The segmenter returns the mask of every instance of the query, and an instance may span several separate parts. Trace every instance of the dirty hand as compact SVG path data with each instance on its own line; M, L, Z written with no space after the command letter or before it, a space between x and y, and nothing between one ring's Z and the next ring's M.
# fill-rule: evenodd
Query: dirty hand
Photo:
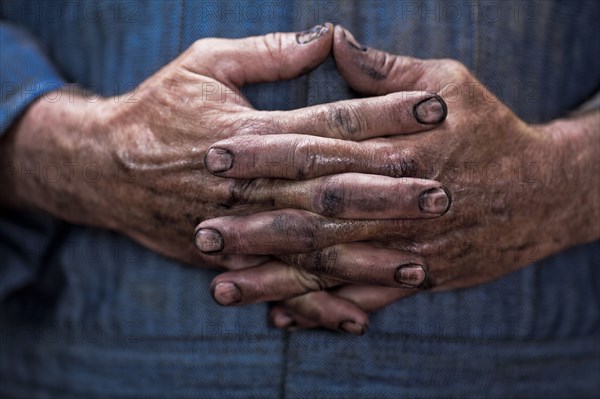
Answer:
M282 210L254 215L217 218L200 223L199 229L210 229L219 235L222 253L251 254L279 253L279 258L293 266L269 269L265 274L261 267L226 273L216 277L212 285L226 283L236 285L248 301L270 300L309 291L319 291L287 300L271 311L275 325L306 327L321 326L359 333L365 331L368 321L365 311L374 310L421 289L448 290L487 282L568 247L598 238L598 165L597 114L575 121L559 121L543 126L531 126L522 121L495 97L459 62L452 60L420 60L364 48L344 28L336 27L333 52L340 73L354 90L371 95L399 95L408 90L435 92L448 103L448 117L444 123L426 132L353 142L322 139L311 150L310 170L282 159L290 176L299 169L306 180L321 175L324 168L328 174L343 173L364 162L373 165L381 175L439 180L444 187L431 203L449 210L442 217L426 220L399 220L356 220L343 219L349 194L343 190L332 190L329 213L319 215L302 211ZM261 141L238 137L213 146L225 147L239 159L260 156ZM225 176L250 178L271 177L275 173L267 169L247 167L243 171L233 168ZM365 124L365 115L348 111L346 126L361 126L360 132L376 132L378 125ZM272 144L272 153L299 140L296 136L287 136ZM345 146L349 151L333 160L330 153ZM381 119L389 114L389 108L378 109ZM393 215L395 210L377 207L384 214ZM343 281L364 286L339 286ZM371 137L389 134L366 134Z

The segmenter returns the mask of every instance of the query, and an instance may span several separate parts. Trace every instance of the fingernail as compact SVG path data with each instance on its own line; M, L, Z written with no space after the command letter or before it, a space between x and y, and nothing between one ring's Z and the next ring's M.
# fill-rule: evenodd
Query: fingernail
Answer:
M297 43L301 44L305 44L311 42L328 33L330 29L328 24L319 24L307 30L300 32L296 34L296 39Z
M397 282L405 286L412 287L416 287L423 283L426 277L426 274L422 266L417 264L406 264L397 268L394 277Z
M353 34L346 30L345 29L344 34L345 38L348 45L355 49L363 52L367 51L367 47L366 47L362 45L357 41L353 35Z
M198 249L202 252L207 253L216 252L222 250L224 245L222 236L217 230L211 229L201 229L196 232L195 238L195 242Z
M285 313L276 313L273 318L273 323L276 327L281 328L287 328L293 326L295 322L294 320L289 314Z
M366 331L366 329L364 325L353 321L345 321L341 323L340 322L339 328L344 331L358 336L363 335Z
M204 160L205 165L208 170L212 173L219 173L224 172L231 169L233 165L233 155L228 151L224 149L216 148L211 148L207 153Z
M441 188L436 188L424 192L420 195L419 200L419 206L422 212L432 214L438 215L442 215L446 213L450 206L451 201L448 192Z
M444 100L440 96L436 95L421 101L415 105L413 111L415 119L422 124L437 124L445 120L447 113L447 106Z
M237 285L233 283L229 282L219 282L214 288L212 294L215 301L220 304L224 306L231 305L240 302L242 295L241 291Z

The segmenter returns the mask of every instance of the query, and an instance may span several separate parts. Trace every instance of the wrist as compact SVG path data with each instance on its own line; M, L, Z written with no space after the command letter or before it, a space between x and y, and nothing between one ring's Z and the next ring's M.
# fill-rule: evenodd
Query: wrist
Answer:
M595 111L575 118L559 119L539 127L546 137L549 150L541 162L547 166L548 174L545 180L546 194L553 202L551 210L552 215L549 219L554 223L549 229L556 247L556 252L580 244L592 241L600 238L600 165L597 160L600 159L600 137L598 130L600 119L600 111Z
M99 117L104 107L105 100L85 95L71 86L49 93L30 105L23 115L0 140L0 148L2 163L2 185L7 188L0 197L3 206L36 208L72 222L98 225L100 223L94 216L93 205L90 201L98 192L102 168L106 165L102 160L105 153L102 137L98 135Z

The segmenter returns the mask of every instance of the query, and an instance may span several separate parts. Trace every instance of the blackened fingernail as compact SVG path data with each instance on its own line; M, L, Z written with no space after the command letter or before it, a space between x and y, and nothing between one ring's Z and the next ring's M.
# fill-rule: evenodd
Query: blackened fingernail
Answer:
M231 305L240 302L242 295L241 291L237 285L233 283L229 282L219 282L212 290L212 294L215 301L220 304L224 306Z
M233 165L233 155L228 151L224 149L218 148L211 148L207 153L204 160L205 165L208 170L212 173L219 173L227 171L231 169Z
M198 249L202 252L207 253L216 252L222 250L224 245L222 236L217 230L211 229L201 229L196 232L195 238L195 242Z
M414 116L417 121L422 124L438 124L445 120L447 115L447 106L444 100L440 96L436 95L421 101L414 106L413 111Z
M344 321L340 323L339 328L340 329L346 332L356 335L362 335L366 332L366 328L363 324L357 323L353 321L347 320L349 321Z
M353 35L353 34L346 30L344 32L344 36L348 45L355 49L363 52L367 51L367 47L366 47L362 45L357 41Z
M402 265L396 269L394 277L396 281L404 286L410 287L412 288L417 287L425 281L426 275L425 271L421 265L409 263L409 264Z
M294 319L288 314L286 313L277 313L273 318L273 323L276 327L281 328L287 328L293 326L295 323Z
M419 206L422 212L425 213L438 215L442 215L446 213L450 207L451 201L449 194L445 189L440 188L436 188L424 192L420 195L419 200Z
M320 24L313 27L312 28L296 34L296 39L297 43L301 44L305 44L311 42L328 33L330 29L329 25L325 24Z

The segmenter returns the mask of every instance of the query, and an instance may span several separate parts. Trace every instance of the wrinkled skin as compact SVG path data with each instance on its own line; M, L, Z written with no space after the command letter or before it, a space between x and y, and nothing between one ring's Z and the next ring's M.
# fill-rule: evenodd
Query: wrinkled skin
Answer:
M334 27L328 23L300 33L279 33L236 40L200 39L172 62L150 77L131 93L114 98L100 98L64 89L34 103L0 142L3 165L15 165L18 170L3 170L3 188L0 200L3 205L36 207L67 221L112 229L131 237L152 250L186 263L203 267L214 265L234 269L257 265L267 261L270 266L285 267L267 256L206 255L194 249L193 229L201 220L228 215L246 215L286 208L306 209L316 214L336 214L349 218L435 218L443 214L447 208L424 200L428 192L444 193L440 182L420 179L394 179L384 176L347 174L310 180L266 179L236 180L214 176L229 163L223 150L208 151L213 142L235 137L271 137L275 141L302 133L305 139L279 150L280 159L296 155L302 172L290 177L298 179L312 170L303 166L302 158L315 140L343 141L346 128L351 128L356 139L395 133L407 134L428 130L443 122L445 115L441 100L430 93L421 91L328 104L289 111L255 111L238 89L245 84L291 79L314 68L331 53ZM365 126L379 126L376 130L347 126L340 112L350 109L364 116ZM344 209L334 209L328 192L341 187L348 193ZM378 173L377 164L355 164L355 172ZM387 108L403 111L383 118L373 111ZM382 195L373 196L374 187L393 187ZM331 151L330 156L337 160L345 149ZM264 162L252 162L256 166L273 166ZM37 167L41 174L28 174ZM327 167L337 171L336 163Z
M340 73L352 88L364 94L379 95L417 89L437 92L448 104L448 115L445 123L428 132L345 143L320 141L311 159L313 173L303 173L304 178L320 176L322 171L344 173L348 164L374 163L382 174L440 180L451 196L450 210L440 218L425 220L385 220L355 221L297 210L285 210L249 216L219 218L202 222L197 228L218 231L222 241L221 253L252 254L273 253L292 266L281 267L265 266L225 273L215 278L213 287L233 284L241 293L237 303L253 302L317 291L286 300L272 309L271 317L276 326L302 328L320 326L362 334L368 327L367 311L375 310L421 289L446 290L472 286L495 279L568 247L598 238L598 164L597 115L588 115L575 121L560 121L544 126L532 126L523 122L476 80L462 64L452 60L419 60L362 48L350 33L336 26L333 53ZM293 135L274 142L237 137L212 146L227 148L238 159L250 159L266 149L272 154L297 140ZM246 166L244 171L233 169L220 175L230 177L270 177L272 171ZM345 126L365 126L362 115L347 110ZM398 265L409 265L408 287L395 281ZM327 154L343 145L348 151L333 166ZM358 281L390 287L344 285L340 283ZM343 203L344 192L340 192L338 202Z
M473 96L453 96L450 83L477 83L462 65L452 61L424 61L392 56L370 49L364 52L347 32L327 26L299 34L277 34L237 40L202 39L127 96L99 99L63 90L33 104L0 141L0 157L3 161L1 205L36 207L67 221L116 230L160 253L196 266L218 265L240 270L218 276L211 286L216 300L225 305L284 299L271 313L276 326L324 326L359 334L367 330L367 313L421 288L448 289L487 281L560 249L597 237L597 185L597 145L581 140L563 140L572 125L566 122L550 127L528 127L480 86ZM319 64L332 50L341 74L356 91L378 96L282 112L255 111L237 90L244 84L293 78ZM465 167L465 161L499 165L500 177L491 179L480 166ZM208 218L196 230L197 252L190 237L195 225ZM480 255L492 244L493 259ZM597 127L587 119L577 122Z

